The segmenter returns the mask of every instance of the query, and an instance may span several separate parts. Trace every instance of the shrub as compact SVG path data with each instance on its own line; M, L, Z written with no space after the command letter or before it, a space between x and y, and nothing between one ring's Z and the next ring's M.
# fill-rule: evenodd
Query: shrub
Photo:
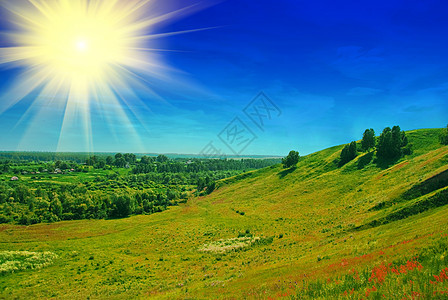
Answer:
M248 228L246 231L242 233L240 231L238 234L238 238L245 237L253 237L253 235Z

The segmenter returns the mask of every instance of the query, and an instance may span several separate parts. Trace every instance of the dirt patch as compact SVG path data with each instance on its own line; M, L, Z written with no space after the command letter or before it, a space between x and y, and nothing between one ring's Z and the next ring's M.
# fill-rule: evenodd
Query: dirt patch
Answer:
M409 164L409 161L405 161L401 163L393 167L392 167L391 171L395 171L400 169L404 167Z

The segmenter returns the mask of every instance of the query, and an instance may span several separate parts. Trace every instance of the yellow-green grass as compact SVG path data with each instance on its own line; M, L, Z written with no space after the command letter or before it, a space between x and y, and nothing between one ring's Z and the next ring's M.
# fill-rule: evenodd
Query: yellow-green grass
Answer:
M435 207L399 220L373 227L357 228L419 200L415 199L393 204L402 194L413 186L447 169L448 147L439 145L436 138L440 130L428 129L408 132L409 140L415 145L413 154L388 164L376 162L372 153L362 153L353 161L340 168L337 160L343 146L337 146L303 157L295 169L285 170L279 165L224 180L218 184L219 188L209 196L190 199L187 203L158 214L115 220L86 220L24 226L6 225L0 226L0 250L50 251L58 255L53 265L39 270L28 270L0 276L0 298L109 298L143 298L149 296L164 298L224 298L309 297L302 292L308 288L332 290L325 286L328 279L344 278L353 268L368 274L373 267L385 262L410 260L424 248L446 238L443 234L448 233L448 206ZM230 251L223 253L197 251L203 246L217 241L235 238L248 230L254 236L262 238L274 237L272 243L255 244L237 251ZM381 202L393 203L381 210L371 209ZM367 284L359 287L358 296L365 292ZM330 292L331 297L344 297L337 292ZM431 271L448 265L431 266Z

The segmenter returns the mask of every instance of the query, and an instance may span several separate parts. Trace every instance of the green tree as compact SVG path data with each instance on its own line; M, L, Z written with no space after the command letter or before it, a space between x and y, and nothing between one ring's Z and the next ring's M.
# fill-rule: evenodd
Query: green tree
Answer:
M143 156L142 158L141 156L140 163L143 164L149 164L151 161L149 157L147 156Z
M169 159L167 156L163 155L158 155L156 159L157 162L164 163L168 161Z
M197 182L197 191L200 192L206 187L206 180L202 177L200 177Z
M115 160L115 165L118 167L125 167L126 165L126 161L122 156L116 159Z
M378 141L377 150L377 156L381 158L388 158L393 157L392 136L392 131L390 127L387 127L383 129L383 131L379 137Z
M289 168L294 166L298 163L299 159L299 152L292 150L291 150L288 155L284 158L282 159L282 163L284 168Z
M343 165L356 158L357 154L357 146L355 141L352 141L352 142L344 146L343 150L341 152L340 161L340 165Z
M127 153L123 155L123 157L126 161L127 162L131 164L134 164L136 162L136 158L135 154L131 153Z
M111 213L111 217L120 218L129 216L133 211L134 210L134 206L133 199L132 199L127 195L113 195L112 198L112 205L113 207Z
M442 129L442 131L440 135L440 140L441 144L446 145L448 145L448 124L447 127Z
M57 197L50 202L50 206L49 208L50 212L59 217L63 216L62 215L62 211L63 211L61 203Z
M375 131L372 129L366 129L363 135L363 137L361 143L361 147L363 151L366 151L370 149L375 147Z
M69 164L67 162L63 161L60 166L61 171L62 170L66 170L70 168Z
M152 213L153 211L153 203L148 200L149 199L144 199L142 202L142 204L144 212L148 213Z
M207 194L208 194L212 193L215 189L216 188L216 184L215 181L213 181L209 183L206 190Z
M101 159L95 164L96 169L97 168L103 168L107 165L106 164L105 160Z
M403 136L401 130L399 126L393 126L392 131L392 149L393 157L396 157L400 156L401 153L402 141Z
M390 127L386 127L383 131L378 140L377 151L377 157L385 159L392 159L397 158L401 156L403 152L402 148L406 147L407 151L410 150L410 146L407 147L408 143L408 140L404 131L401 131L400 126L395 126L391 129Z
M113 165L114 160L112 156L107 156L106 159L106 164L109 165Z

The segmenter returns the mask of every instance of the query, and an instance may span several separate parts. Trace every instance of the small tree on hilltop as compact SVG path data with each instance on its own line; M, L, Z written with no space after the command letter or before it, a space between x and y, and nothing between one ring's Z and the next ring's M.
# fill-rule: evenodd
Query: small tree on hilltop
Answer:
M446 145L448 145L448 124L447 127L442 129L441 135L440 136L440 140L441 144Z
M353 141L349 144L345 145L341 153L340 160L340 165L343 165L357 157L357 148L356 143L357 142Z
M366 151L370 149L375 147L375 131L372 129L366 129L363 135L363 137L361 143L361 147L363 151Z
M392 144L394 156L395 157L402 155L401 148L407 145L408 141L404 131L401 131L400 127L398 126L393 126L392 131Z
M403 152L402 148L408 145L408 140L404 131L401 131L400 126L395 126L391 129L390 127L386 127L383 131L378 140L377 151L377 157L387 159L397 158L401 156ZM410 150L410 146L406 149Z
M288 156L282 159L282 161L284 168L289 168L294 166L298 163L299 159L299 152L293 150L289 152Z

